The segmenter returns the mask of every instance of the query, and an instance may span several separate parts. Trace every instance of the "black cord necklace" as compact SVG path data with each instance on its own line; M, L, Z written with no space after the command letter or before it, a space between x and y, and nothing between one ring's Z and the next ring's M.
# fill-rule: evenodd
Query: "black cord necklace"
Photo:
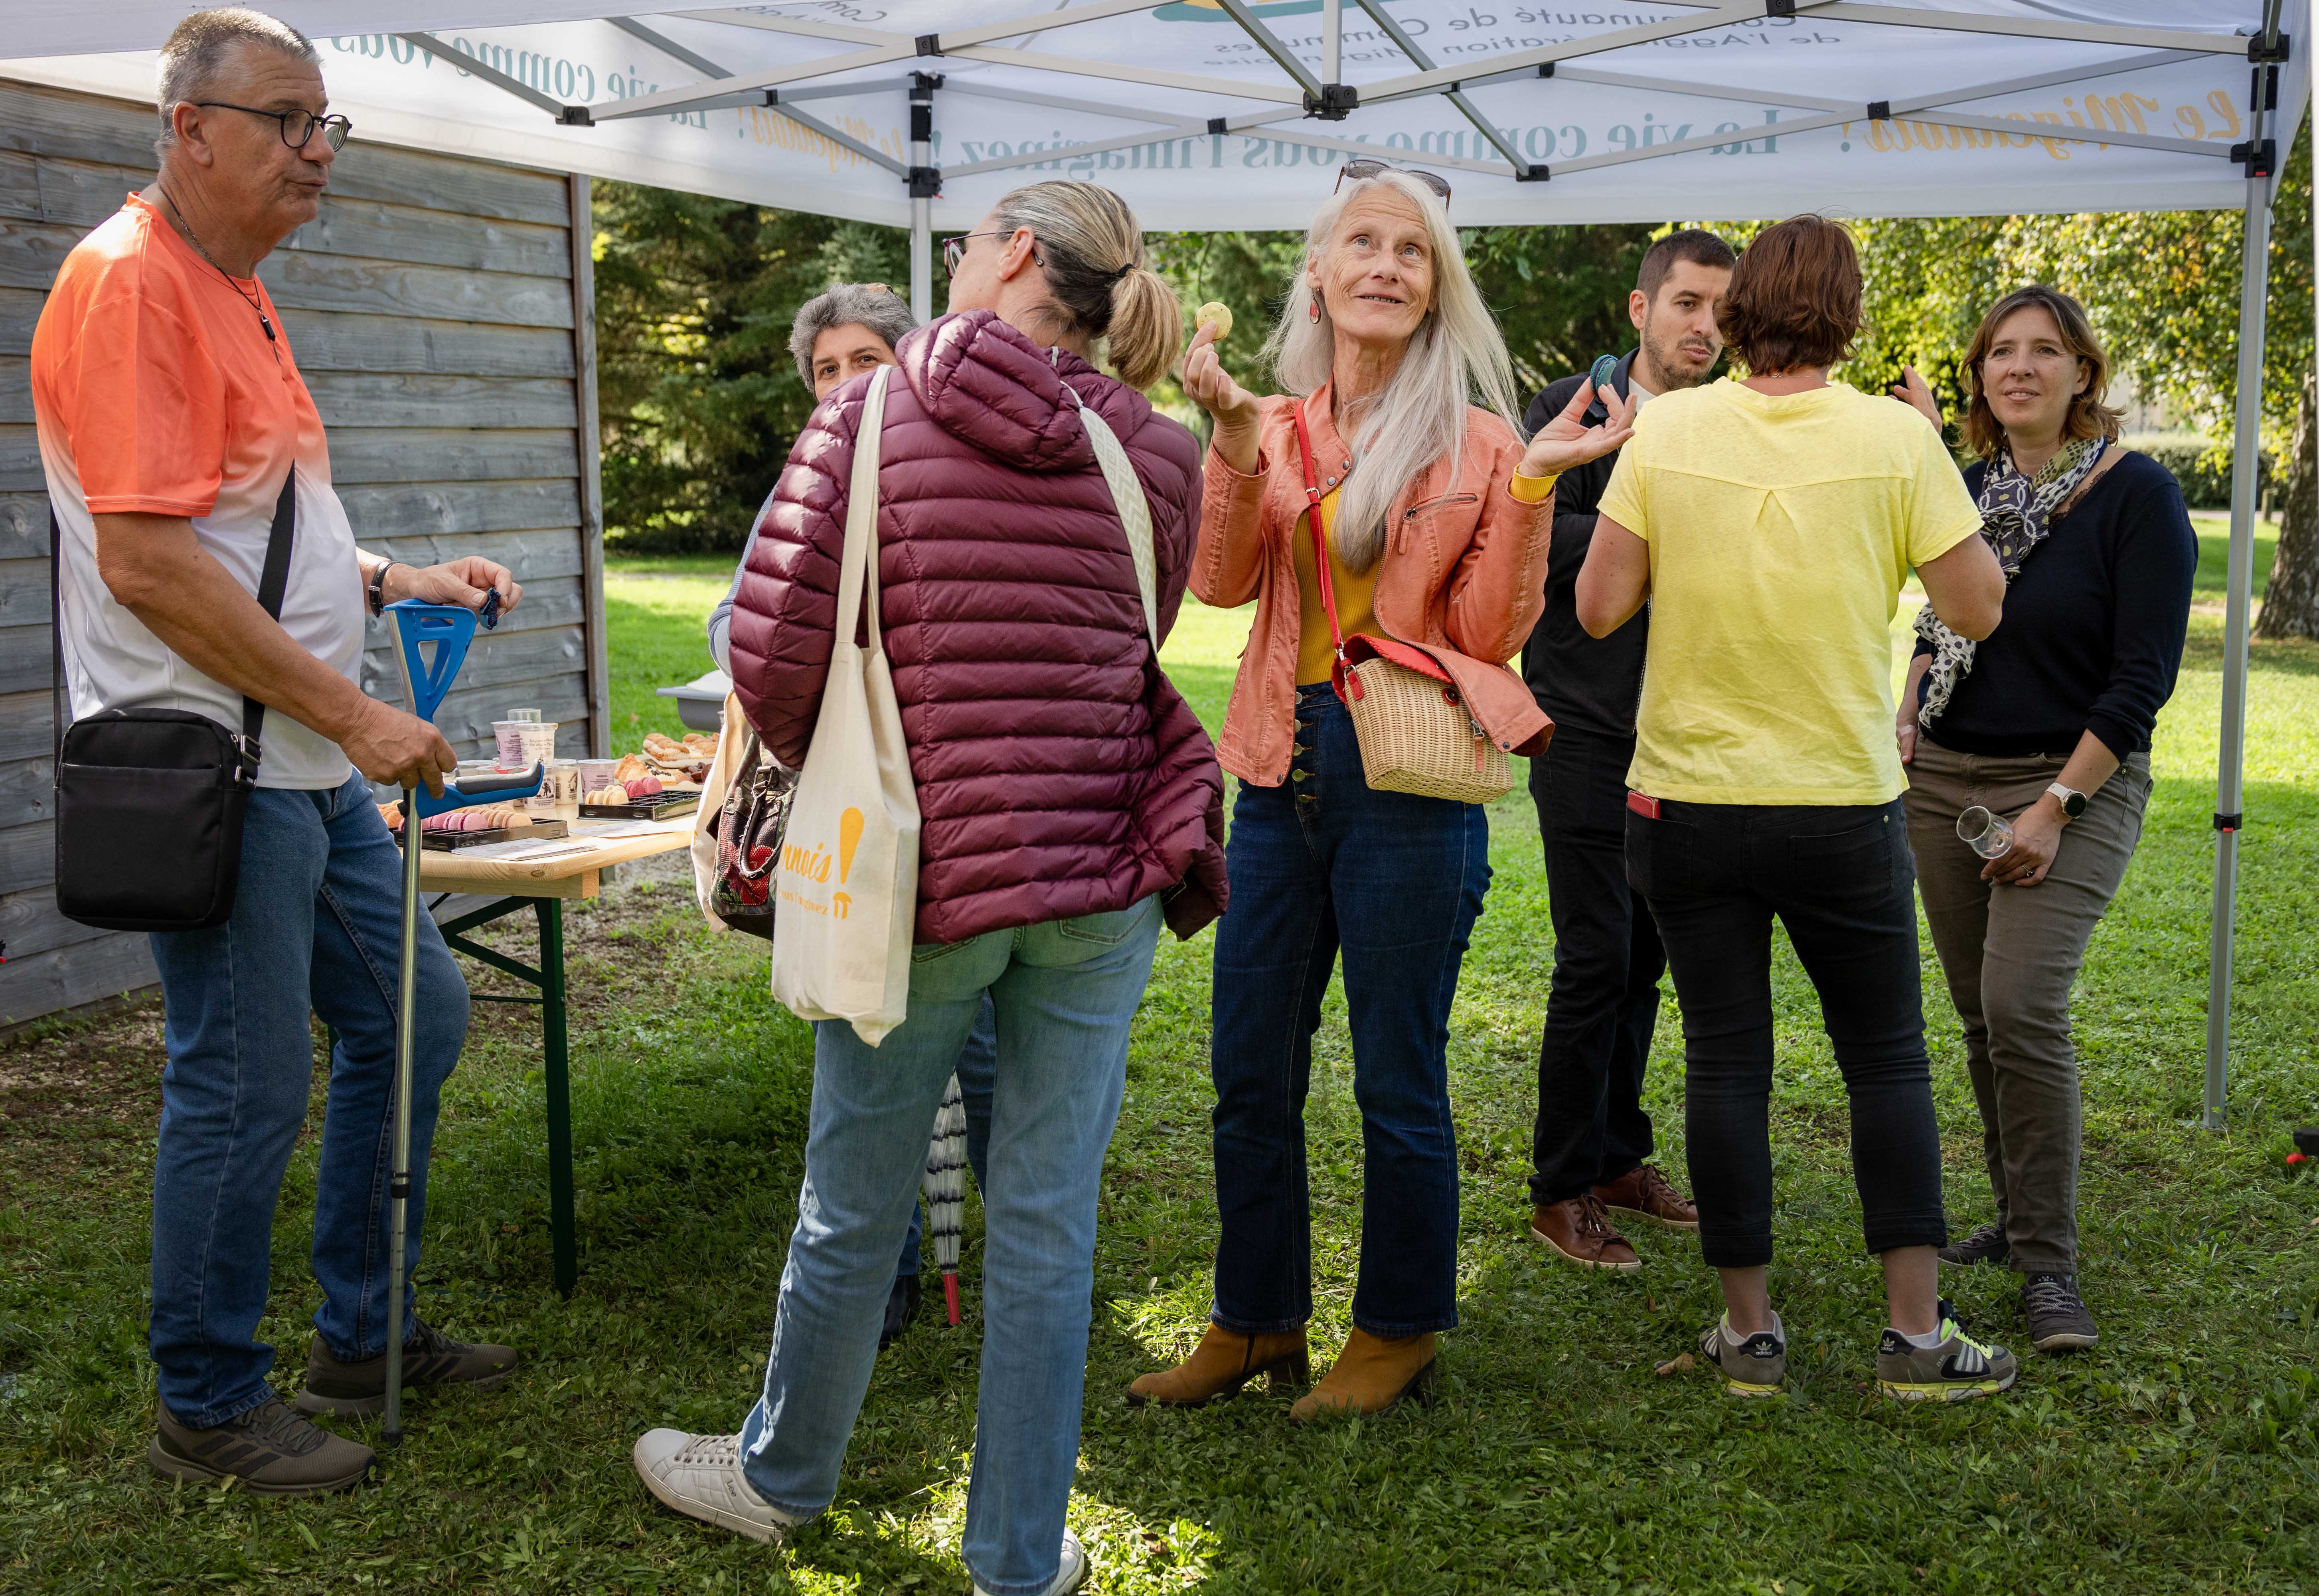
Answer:
M173 213L176 226L192 245L197 253L257 314L261 328L278 365L280 356L276 334L259 301L244 291L237 281L217 263L192 230L180 205L157 180L155 188L168 203Z

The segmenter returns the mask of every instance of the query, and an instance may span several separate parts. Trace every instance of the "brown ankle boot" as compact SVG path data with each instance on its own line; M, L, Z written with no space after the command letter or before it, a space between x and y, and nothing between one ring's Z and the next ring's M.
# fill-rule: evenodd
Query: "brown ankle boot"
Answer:
M1153 1402L1168 1406L1195 1407L1234 1396L1249 1380L1263 1375L1275 1385L1287 1381L1302 1384L1311 1380L1304 1330L1247 1335L1232 1331L1211 1322L1193 1355L1173 1368L1143 1375L1132 1383L1127 1397L1130 1406Z
M1332 1368L1321 1383L1291 1408L1291 1419L1303 1423L1330 1411L1376 1415L1390 1410L1405 1396L1415 1394L1421 1400L1430 1391L1438 1347L1438 1334L1430 1332L1394 1339L1378 1338L1356 1326Z

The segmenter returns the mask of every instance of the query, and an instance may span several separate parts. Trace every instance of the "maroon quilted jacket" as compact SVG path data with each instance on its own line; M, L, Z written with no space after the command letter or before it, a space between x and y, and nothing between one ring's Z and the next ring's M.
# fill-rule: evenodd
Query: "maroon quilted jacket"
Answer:
M1123 908L1154 892L1167 893L1168 923L1185 937L1223 911L1222 777L1209 736L1153 659L1129 548L1071 394L1096 407L1123 442L1150 504L1162 639L1178 614L1198 525L1202 481L1196 440L1136 392L1066 352L1044 348L986 311L944 316L903 338L887 405L880 468L880 612L923 819L916 941L949 943L997 929ZM794 766L806 761L827 672L854 440L866 376L842 386L814 411L759 519L738 591L730 638L731 672L743 705L773 756Z

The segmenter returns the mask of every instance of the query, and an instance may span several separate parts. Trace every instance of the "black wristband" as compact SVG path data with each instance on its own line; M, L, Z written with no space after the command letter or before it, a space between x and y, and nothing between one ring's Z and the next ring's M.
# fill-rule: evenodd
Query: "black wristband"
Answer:
M381 616L384 606L383 583L387 572L398 563L389 560L384 560L374 568L366 586L366 595L369 610L374 617Z

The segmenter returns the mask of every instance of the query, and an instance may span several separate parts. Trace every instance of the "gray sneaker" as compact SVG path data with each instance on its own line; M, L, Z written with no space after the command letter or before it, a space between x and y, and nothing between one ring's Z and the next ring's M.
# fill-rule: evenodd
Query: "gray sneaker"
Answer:
M1065 1529L1060 1546L1060 1556L1058 1573L1042 1592L1040 1596L1069 1596L1085 1583L1090 1573L1090 1563L1081 1544L1070 1531ZM989 1596L978 1582L973 1586L974 1596Z
M2004 1261L2009 1255L2009 1239L2003 1222L1993 1222L1981 1224L1961 1241L1938 1249L1936 1255L1941 1262L1961 1267Z
M2054 1273L2033 1273L2025 1276L2020 1292L2021 1306L2027 1323L2031 1346L2040 1353L2089 1348L2099 1339L2096 1324L2079 1293L2074 1276Z
M162 1405L147 1458L153 1472L164 1477L204 1482L238 1478L247 1492L259 1495L294 1495L341 1490L359 1483L375 1460L370 1448L329 1433L293 1412L276 1397L216 1427L196 1429L178 1423Z
M1723 1375L1728 1394L1743 1397L1768 1397L1781 1394L1784 1374L1784 1329L1775 1312L1771 1329L1740 1339L1730 1330L1727 1313L1703 1333L1701 1339L1701 1356Z
M2017 1360L2007 1348L1967 1336L1945 1299L1938 1308L1939 1343L1929 1348L1918 1348L1889 1325L1881 1339L1877 1361L1878 1386L1884 1394L1903 1401L1964 1401L1995 1394L2010 1387L2017 1374Z
M406 1392L429 1386L459 1385L476 1391L490 1391L503 1385L520 1361L515 1349L502 1345L457 1343L423 1321L417 1321L416 1333L403 1346L402 1384ZM311 1339L304 1383L293 1403L302 1413L359 1416L383 1412L385 1404L385 1353L354 1363L341 1362L318 1335Z

